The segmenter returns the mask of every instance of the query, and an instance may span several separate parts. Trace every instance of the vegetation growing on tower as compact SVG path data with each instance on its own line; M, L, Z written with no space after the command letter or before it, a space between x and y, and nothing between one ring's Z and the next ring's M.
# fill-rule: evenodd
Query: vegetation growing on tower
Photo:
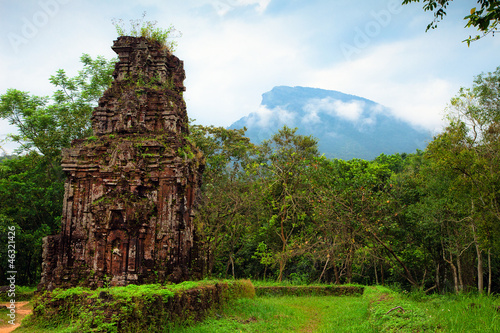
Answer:
M146 12L145 11L140 19L130 20L130 27L127 29L122 19L113 19L112 22L114 25L118 36L144 37L149 41L161 44L168 49L171 53L175 52L178 43L174 39L182 36L182 33L176 29L172 24L166 30L157 26L157 21L145 21Z

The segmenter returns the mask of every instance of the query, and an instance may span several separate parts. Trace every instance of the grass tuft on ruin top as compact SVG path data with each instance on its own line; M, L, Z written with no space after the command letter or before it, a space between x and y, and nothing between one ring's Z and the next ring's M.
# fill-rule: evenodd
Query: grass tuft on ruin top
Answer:
M174 25L170 25L169 28L165 29L157 27L157 21L145 21L146 12L145 11L140 19L130 20L130 28L127 29L122 19L113 19L112 22L115 27L118 36L145 37L149 42L158 43L165 47L172 53L174 52L178 44L174 39L182 36L181 32L175 29Z

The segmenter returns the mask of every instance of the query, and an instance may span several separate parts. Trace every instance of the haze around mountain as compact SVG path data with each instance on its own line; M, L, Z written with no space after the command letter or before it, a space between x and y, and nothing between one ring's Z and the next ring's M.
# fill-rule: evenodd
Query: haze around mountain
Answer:
M262 102L258 110L236 121L229 127L234 129L247 127L246 135L255 143L259 143L269 138L285 125L292 128L298 127L298 134L311 135L319 140L319 150L328 158L350 159L355 158L370 160L381 154L408 153L413 153L418 149L424 150L426 145L432 138L431 133L427 130L415 127L409 123L398 118L387 108L375 102L358 96L346 94L338 91L304 87L277 86L262 95Z

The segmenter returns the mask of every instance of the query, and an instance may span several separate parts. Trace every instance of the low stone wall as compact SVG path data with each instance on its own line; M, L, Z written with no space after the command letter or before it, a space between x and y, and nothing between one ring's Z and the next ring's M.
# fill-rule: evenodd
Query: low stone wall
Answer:
M256 296L286 296L290 295L299 296L358 296L362 295L364 291L364 287L360 286L291 286L260 286L255 288Z
M170 287L158 285L132 286L99 289L95 291L80 287L63 290L56 289L52 292L46 292L35 300L33 315L25 325L43 329L68 326L69 331L84 332L159 332L168 331L168 327L180 323L191 323L203 320L208 315L226 304L229 300L241 297L255 297L254 287L248 279L238 281L202 282L194 288L192 282Z

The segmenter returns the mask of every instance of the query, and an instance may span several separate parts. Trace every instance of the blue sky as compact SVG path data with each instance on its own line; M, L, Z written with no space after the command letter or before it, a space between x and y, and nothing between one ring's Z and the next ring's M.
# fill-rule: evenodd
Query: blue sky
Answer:
M487 37L468 46L461 41L475 32L464 28L464 18L477 1L455 1L450 5L447 16L436 29L425 33L426 26L432 19L432 13L423 12L421 4L401 6L401 0L145 0L138 1L120 0L30 0L16 1L0 0L0 94L10 87L41 95L50 95L53 89L47 79L61 67L73 76L80 67L79 58L84 53L112 58L114 54L110 47L117 34L111 22L113 18L127 20L140 18L143 12L147 11L146 20L158 20L158 26L167 27L172 23L182 34L176 54L185 64L187 90L185 96L189 116L204 125L226 126L259 108L261 94L278 85L303 86L335 90L364 97L386 106L397 116L434 132L442 127L443 110L461 86L470 86L476 74L492 71L499 65L500 37ZM13 131L2 122L0 134Z

